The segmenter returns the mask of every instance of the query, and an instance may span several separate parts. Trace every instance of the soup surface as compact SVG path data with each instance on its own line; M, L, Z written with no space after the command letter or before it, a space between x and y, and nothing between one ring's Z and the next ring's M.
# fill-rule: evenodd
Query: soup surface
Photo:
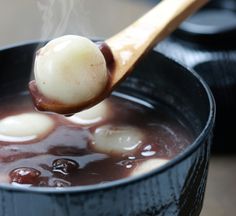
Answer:
M154 107L150 104L135 98L118 93L116 93L98 105L88 110L69 117L53 113L41 113L36 111L27 92L5 97L0 99L0 182L5 183L9 183L21 186L63 187L99 184L147 172L164 164L181 152L193 141L194 135L188 124L178 115L162 105L158 105Z

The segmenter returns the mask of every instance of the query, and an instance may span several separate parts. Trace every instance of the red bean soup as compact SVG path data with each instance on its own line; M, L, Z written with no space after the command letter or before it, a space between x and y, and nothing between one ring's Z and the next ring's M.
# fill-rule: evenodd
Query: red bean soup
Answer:
M115 92L113 95L94 107L69 117L53 113L39 112L35 110L30 97L27 92L25 92L0 98L0 182L23 186L61 187L91 185L92 184L101 184L119 179L142 174L165 164L170 160L183 151L194 139L195 135L187 121L185 121L182 115L163 105L159 104L155 106L149 103L133 97L120 93Z

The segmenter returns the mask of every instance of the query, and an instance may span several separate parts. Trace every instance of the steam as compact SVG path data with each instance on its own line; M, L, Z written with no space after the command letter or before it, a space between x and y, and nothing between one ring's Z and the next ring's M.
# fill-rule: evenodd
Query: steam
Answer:
M46 40L50 39L66 34L88 35L89 30L89 11L84 9L84 5L86 0L37 0L37 4L38 8L42 14L42 21L43 23L41 33L41 40Z
M44 42L63 35L68 34L72 34L84 36L89 38L89 33L87 32L92 32L89 18L90 17L89 8L84 6L87 0L38 0L36 1L38 9L41 13L42 21L42 26L41 30L40 41L43 41L38 45L37 51L44 43ZM30 80L34 80L34 74L32 68L30 76Z

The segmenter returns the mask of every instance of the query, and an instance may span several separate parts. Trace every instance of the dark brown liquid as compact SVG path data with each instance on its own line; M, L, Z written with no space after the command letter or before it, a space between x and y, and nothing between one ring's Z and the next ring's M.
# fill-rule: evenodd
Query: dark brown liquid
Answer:
M184 150L193 140L193 133L187 128L185 123L163 106L159 105L155 109L148 107L143 104L119 97L115 96L111 96L107 101L108 107L108 112L106 118L98 124L90 126L82 126L70 121L64 116L52 113L47 114L55 121L55 128L45 138L29 142L17 143L12 143L0 141L0 172L1 176L9 176L8 181L20 184L29 184L35 186L63 187L67 186L86 185L102 183L128 177L137 166L147 160L154 158L171 159ZM91 146L91 139L96 128L106 124L113 125L124 125L139 128L146 137L138 148L136 152L128 152L124 154L109 154L95 151ZM0 119L12 115L29 112L36 112L28 94L20 94L0 99ZM19 169L24 172L24 177Z

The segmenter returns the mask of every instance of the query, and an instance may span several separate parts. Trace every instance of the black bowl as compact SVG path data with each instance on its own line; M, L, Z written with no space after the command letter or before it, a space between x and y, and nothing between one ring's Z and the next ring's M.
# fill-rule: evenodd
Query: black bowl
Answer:
M221 59L213 59L196 65L194 68L199 75L201 75L211 88L217 105L217 110L216 121L214 131L213 146L214 152L221 153L236 153L236 147L232 141L235 139L235 129L236 115L235 111L236 105L236 62L235 58L228 57Z
M203 44L197 41L183 40L183 38L178 37L174 34L158 45L156 49L165 55L180 62L185 65L185 66L194 70L207 82L213 93L216 103L217 111L212 149L213 154L236 154L236 146L232 140L234 140L235 134L234 126L236 118L236 61L236 40L221 40L222 46L215 45L211 46L212 41L208 44ZM220 1L225 4L228 2L232 2L232 0ZM234 1L235 7L236 9L236 1ZM232 44L229 47L228 44Z
M78 187L63 188L63 189L31 187L27 188L0 184L0 215L3 216L43 216L75 216L79 215L88 216L110 215L115 216L138 215L142 216L147 215L199 215L202 207L207 175L211 143L212 131L215 115L215 104L211 92L203 80L195 73L186 69L182 66L159 53L155 52L150 52L148 56L139 64L131 76L119 87L119 91L143 98L151 102L157 100L166 104L181 113L190 122L192 127L197 134L195 141L183 152L164 166L142 175L97 185ZM0 89L1 87L0 97L9 94L26 89L30 75L34 53L38 45L37 43L30 43L5 49L0 51L0 66L1 70Z

